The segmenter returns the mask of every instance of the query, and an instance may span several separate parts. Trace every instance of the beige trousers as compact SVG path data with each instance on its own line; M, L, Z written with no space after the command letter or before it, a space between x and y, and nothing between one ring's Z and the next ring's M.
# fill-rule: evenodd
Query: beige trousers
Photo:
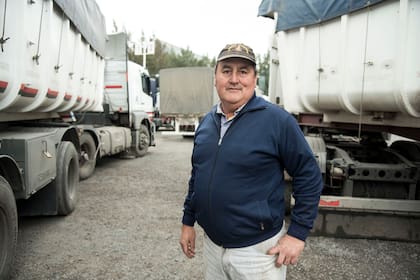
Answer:
M229 249L218 246L214 243L205 235L204 240L205 279L208 280L286 280L286 266L276 267L275 263L277 256L268 255L267 251L276 244L280 237L286 234L286 229L284 225L282 230L277 234L271 238L252 246L240 248Z

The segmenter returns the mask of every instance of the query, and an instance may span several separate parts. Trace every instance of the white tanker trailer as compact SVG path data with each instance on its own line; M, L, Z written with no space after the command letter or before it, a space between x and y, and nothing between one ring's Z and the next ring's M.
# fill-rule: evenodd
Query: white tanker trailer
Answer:
M379 238L420 242L420 38L420 0L335 1L279 0L265 0L260 3L259 15L275 18L275 33L272 40L269 89L270 102L279 104L296 117L317 159L324 178L324 188L314 233L337 236Z

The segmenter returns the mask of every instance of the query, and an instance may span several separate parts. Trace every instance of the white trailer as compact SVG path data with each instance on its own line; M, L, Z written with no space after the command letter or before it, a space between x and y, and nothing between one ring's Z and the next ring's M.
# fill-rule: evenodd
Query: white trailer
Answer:
M318 161L325 180L323 193L314 232L328 235L408 240L420 242L420 126L420 38L418 34L420 23L420 1L416 0L338 1L334 1L334 5L328 5L326 1L298 1L266 0L261 2L259 15L275 18L275 33L272 41L269 92L270 101L278 104L296 116ZM388 135L397 135L407 138L389 143Z
M162 134L171 135L193 136L198 125L204 115L209 112L212 106L217 103L218 99L214 84L214 69L207 67L181 67L173 68L161 69L159 74L160 98L160 126L173 129L170 131L166 131Z
M17 215L68 215L75 209L77 201L77 190L79 178L86 178L92 174L97 158L113 154L124 153L136 156L143 156L150 145L154 145L154 127L149 118L148 112L151 99L147 76L147 71L127 60L127 45L125 34L106 35L103 15L94 0L75 1L57 0L29 1L19 0L0 3L0 27L2 34L0 41L0 279L6 279L12 268L18 230Z

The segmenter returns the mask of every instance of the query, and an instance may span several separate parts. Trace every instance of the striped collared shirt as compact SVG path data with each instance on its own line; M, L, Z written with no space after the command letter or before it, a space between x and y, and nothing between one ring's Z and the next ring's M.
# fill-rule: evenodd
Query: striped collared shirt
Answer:
M230 126L233 120L241 110L246 104L243 105L237 109L234 113L233 118L232 116L229 120L226 115L222 110L221 105L221 103L218 103L216 111L217 114L221 115L221 123L220 136L219 143L221 143L221 141L227 130Z

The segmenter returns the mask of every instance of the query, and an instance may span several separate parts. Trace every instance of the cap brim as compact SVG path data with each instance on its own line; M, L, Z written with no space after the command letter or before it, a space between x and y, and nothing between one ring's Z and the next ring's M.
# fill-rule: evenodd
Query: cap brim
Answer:
M255 60L254 60L251 58L244 55L236 54L226 54L228 55L223 55L219 57L217 61L220 61L225 60L231 58L241 58L249 61L253 63L254 64L256 64Z

